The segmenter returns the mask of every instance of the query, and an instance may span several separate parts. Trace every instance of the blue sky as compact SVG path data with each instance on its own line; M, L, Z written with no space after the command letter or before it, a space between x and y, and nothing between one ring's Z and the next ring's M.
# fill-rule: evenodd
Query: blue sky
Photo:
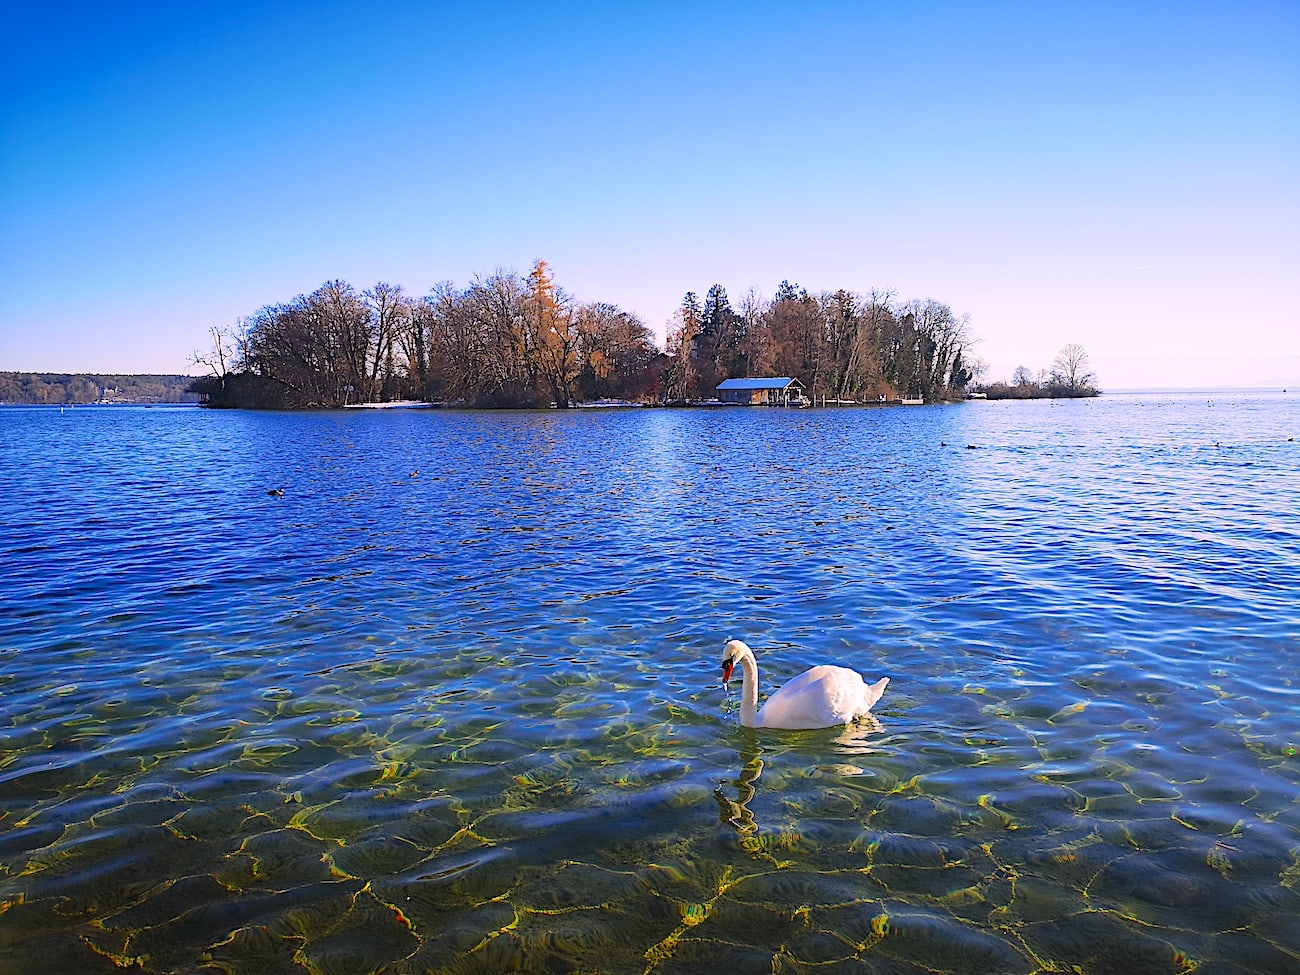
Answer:
M548 260L567 292L635 310L660 336L684 292L722 283L735 303L751 287L769 297L783 278L814 290L892 288L901 299L934 297L967 314L991 379L1046 366L1067 341L1084 345L1105 387L1300 383L1300 3L710 3L596 4L283 3L34 5L3 14L0 49L0 370L183 372L208 331L340 276L362 289L383 279L422 295L435 283Z

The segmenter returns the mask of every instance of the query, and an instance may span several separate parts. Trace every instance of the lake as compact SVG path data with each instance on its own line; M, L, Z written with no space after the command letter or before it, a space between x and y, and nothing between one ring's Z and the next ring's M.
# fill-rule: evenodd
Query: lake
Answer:
M0 970L20 972L446 972L1297 973L1300 963L1300 395L1270 391L869 409L634 409L501 413L386 410L291 414L136 408L0 409L0 741ZM871 721L849 728L783 733L739 727L739 683L721 684L721 645L734 636L756 648L763 695L815 663L834 662L892 680Z

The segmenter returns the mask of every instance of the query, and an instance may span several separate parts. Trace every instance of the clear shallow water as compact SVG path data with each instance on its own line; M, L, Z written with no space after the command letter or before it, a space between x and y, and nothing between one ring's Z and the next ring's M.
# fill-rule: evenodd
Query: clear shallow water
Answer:
M503 970L633 972L1292 972L1300 970L1300 443L1300 405L1283 396L1131 396L1070 403L981 403L926 409L651 411L502 414L355 411L311 415L115 409L0 410L0 969L29 972L495 972ZM737 727L738 689L720 686L720 646L733 635L757 648L765 690L824 660L893 678L873 724L849 731L753 732Z

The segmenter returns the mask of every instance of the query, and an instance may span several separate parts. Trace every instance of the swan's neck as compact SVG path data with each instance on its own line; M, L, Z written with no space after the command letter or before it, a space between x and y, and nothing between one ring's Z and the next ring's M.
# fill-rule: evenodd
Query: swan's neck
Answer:
M753 654L747 650L740 658L739 662L743 673L740 720L743 727L756 727L758 692L758 668Z

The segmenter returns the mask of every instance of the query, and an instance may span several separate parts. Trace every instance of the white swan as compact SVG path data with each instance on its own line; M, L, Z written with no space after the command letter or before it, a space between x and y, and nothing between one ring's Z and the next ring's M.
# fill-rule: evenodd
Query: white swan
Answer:
M757 707L758 691L758 670L753 650L741 640L729 640L723 648L723 684L729 681L736 664L740 663L743 673L741 724L746 727L759 727L791 730L823 728L849 724L867 714L883 693L889 681L887 676L868 686L858 673L848 668L826 665L816 666L793 679L769 697L760 711Z

